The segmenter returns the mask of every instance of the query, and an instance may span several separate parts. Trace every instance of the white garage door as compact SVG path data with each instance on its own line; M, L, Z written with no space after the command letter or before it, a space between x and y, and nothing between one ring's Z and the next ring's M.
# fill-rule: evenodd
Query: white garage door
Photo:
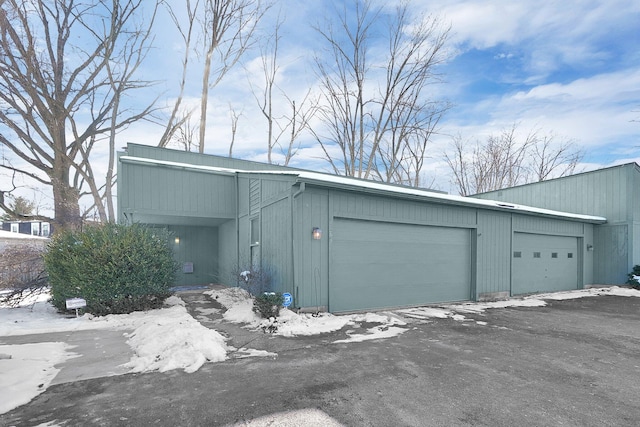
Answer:
M330 247L331 252L329 302L329 309L333 312L416 305L430 303L469 300L471 295L471 235L469 229L437 227L343 219L335 219L332 228Z
M573 237L555 236L521 233L514 233L514 247L512 257L512 295L529 293L559 291L576 289L578 285L578 251L577 238Z

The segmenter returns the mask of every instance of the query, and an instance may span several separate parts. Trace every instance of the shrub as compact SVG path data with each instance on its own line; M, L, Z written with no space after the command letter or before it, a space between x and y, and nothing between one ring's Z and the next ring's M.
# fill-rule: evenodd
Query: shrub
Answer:
M276 318L279 314L280 308L283 303L283 295L280 293L266 292L262 294L255 296L253 306L253 310L264 318L268 319L272 317Z
M632 272L628 274L628 279L627 284L628 284L637 289L640 289L640 281L638 280L640 277L640 265L635 265L633 268Z
M66 310L66 299L78 297L86 299L87 305L85 311L96 315L119 314L159 307L171 293L169 288L173 285L177 268L169 243L169 235L167 230L147 227L137 224L127 226L110 223L88 228L83 231L62 231L54 237L44 258L52 293L52 304L61 312Z

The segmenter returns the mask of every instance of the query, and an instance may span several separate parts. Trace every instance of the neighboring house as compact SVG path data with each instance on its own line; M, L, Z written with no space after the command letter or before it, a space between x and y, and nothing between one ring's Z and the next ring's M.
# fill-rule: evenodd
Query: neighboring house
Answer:
M640 166L634 162L621 165L577 174L565 177L480 194L473 197L497 200L571 212L607 217L607 224L595 226L593 248L595 256L594 275L594 283L612 285L625 283L628 275L634 265L640 264Z
M606 221L605 217L579 215L449 195L424 190L221 157L129 144L125 153L119 153L118 206L120 220L168 228L174 235L171 242L183 267L177 281L180 285L211 283L236 284L238 272L251 268L268 271L273 279L273 290L292 293L295 307L340 312L421 305L430 303L490 299L534 292L577 289L593 283L593 229Z
M49 240L48 238L36 236L20 233L2 230L0 230L0 252L4 251L8 247L16 247L31 246L39 248L44 248Z
M52 232L51 226L49 222L39 221L3 221L2 224L2 230L17 233L32 235L32 236L49 237Z

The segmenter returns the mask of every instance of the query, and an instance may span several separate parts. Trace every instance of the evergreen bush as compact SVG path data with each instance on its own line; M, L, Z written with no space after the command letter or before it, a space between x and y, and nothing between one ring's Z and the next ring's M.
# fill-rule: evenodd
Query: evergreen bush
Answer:
M282 293L267 292L255 296L253 306L253 310L264 318L268 319L272 317L278 317L280 309L284 301Z
M138 224L130 225L108 224L90 227L82 231L63 231L54 236L44 257L52 294L52 304L61 312L66 311L66 299L80 297L87 301L86 312L96 315L119 314L159 307L171 293L170 288L173 284L178 266L174 259L169 243L169 233L163 229L146 227Z
M637 289L640 289L640 282L638 279L640 276L640 265L635 265L633 268L632 272L628 274L628 279L627 284L628 284Z

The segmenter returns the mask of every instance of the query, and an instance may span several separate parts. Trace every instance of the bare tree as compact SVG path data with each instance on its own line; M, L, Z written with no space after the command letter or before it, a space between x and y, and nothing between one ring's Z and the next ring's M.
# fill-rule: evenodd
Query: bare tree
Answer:
M106 139L113 141L113 133L125 128L130 124L147 116L152 111L152 104L135 111L121 108L118 103L124 94L148 85L145 81L134 79L135 72L147 52L150 29L155 13L155 6L146 25L138 24L143 0L111 1L77 3L71 0L4 0L0 5L0 142L11 150L20 161L20 166L14 167L6 163L1 166L52 188L56 230L78 226L81 221L79 200L85 189L99 209L101 220L113 219L112 209L105 209L105 201L110 199L112 181L98 187L90 158L96 145ZM0 207L8 211L4 198L0 196Z
M454 183L460 195L466 196L546 179L552 176L561 176L573 173L583 154L574 148L573 143L566 141L555 144L553 135L540 136L537 131L532 131L523 137L518 137L518 125L514 124L497 135L490 135L484 142L476 141L464 141L459 135L453 139L453 154L445 153L445 159L451 170Z
M229 152L228 157L232 157L235 139L237 132L238 122L239 118L242 114L237 112L234 107L230 103L229 107L230 111L231 123L231 138L229 146Z
M284 157L284 166L288 165L292 158L297 152L299 148L298 138L305 131L309 129L310 122L317 110L318 99L311 95L311 89L307 90L300 104L296 104L296 101L290 98L283 89L276 84L276 79L279 69L278 49L280 38L280 30L283 20L279 17L271 35L264 38L265 41L261 45L261 51L260 62L263 80L263 84L261 88L249 79L249 84L258 106L267 124L267 163L274 163L273 154L275 148L279 147ZM284 113L278 116L274 110L274 101L281 105L286 103L290 110L290 114ZM280 141L287 135L286 149Z
M202 87L200 109L199 132L199 152L203 154L204 150L207 116L207 111L209 91L216 86L237 62L254 41L253 35L256 27L265 11L260 0L204 0L204 9L203 18L200 22L202 27L204 62L202 77Z
M444 60L444 45L450 29L442 27L437 18L422 16L412 20L407 3L401 4L393 14L385 15L378 9L374 9L368 0L355 2L355 13L344 7L339 18L339 28L335 28L329 23L326 30L316 29L327 44L331 63L317 56L316 63L323 96L323 104L319 114L324 126L324 134L317 130L315 135L335 173L364 178L374 178L388 182L403 181L401 170L415 174L420 172L407 167L405 156L424 155L424 150L408 147L419 140L425 145L448 105L428 99L427 88L439 80L434 68ZM372 50L377 47L374 28L374 24L385 18L389 21L383 41L387 48L383 57L373 57ZM416 182L413 175L408 181Z
M179 18L169 2L163 1L175 26L177 29L184 44L184 52L182 58L182 69L178 95L175 100L171 114L166 124L164 132L158 144L159 147L166 147L180 127L184 125L194 111L192 110L181 111L182 104L184 96L191 55L192 44L197 22L197 15L200 5L200 0L185 0L184 5L187 17L185 23ZM189 129L192 126L188 125Z
M584 152L576 147L573 141L569 140L556 141L556 136L552 134L548 134L538 138L531 154L531 174L530 181L543 181L547 179L552 178L570 175L574 173L577 166L584 157Z

